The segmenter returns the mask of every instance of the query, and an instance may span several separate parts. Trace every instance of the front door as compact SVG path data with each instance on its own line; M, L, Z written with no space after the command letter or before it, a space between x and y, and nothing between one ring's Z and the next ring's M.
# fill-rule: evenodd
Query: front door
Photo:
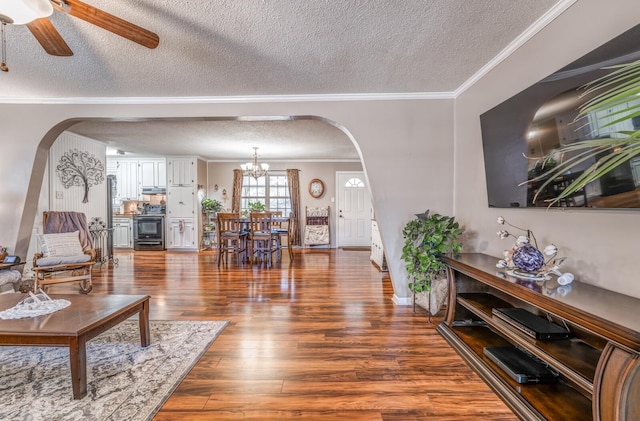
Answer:
M370 246L371 240L371 203L369 190L365 183L364 172L337 172L337 209L338 231L338 247Z

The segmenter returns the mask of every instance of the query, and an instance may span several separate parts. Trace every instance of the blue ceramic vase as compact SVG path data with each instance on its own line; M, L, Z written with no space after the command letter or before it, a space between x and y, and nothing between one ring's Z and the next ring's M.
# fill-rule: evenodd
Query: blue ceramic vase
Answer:
M535 272L541 268L544 264L544 257L539 250L531 245L524 245L516 249L512 256L513 264L519 269L524 272L530 273Z

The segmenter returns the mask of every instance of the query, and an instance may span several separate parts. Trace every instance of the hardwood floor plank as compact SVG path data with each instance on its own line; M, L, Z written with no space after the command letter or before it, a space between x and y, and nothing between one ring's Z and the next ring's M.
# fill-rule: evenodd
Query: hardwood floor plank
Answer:
M321 250L296 250L295 262L289 262L287 255L270 269L230 262L217 267L214 252L187 253L169 252L118 252L119 266L94 269L93 294L151 294L150 318L157 320L228 320L229 324L179 386L156 416L155 420L285 420L289 419L371 421L420 420L490 420L513 421L517 419L507 407L461 359L434 329L442 318L436 317L429 324L424 310L394 305L391 300L393 292L389 277L371 264L367 251ZM75 284L62 284L51 287L51 292L79 292Z
M214 419L210 413L205 411L197 412L197 411L173 413L166 411L160 413L153 419L156 421L182 421L186 420L193 421L233 421L240 420L253 421L276 420L293 420L334 421L338 420L361 421L384 421L378 411L339 411L319 412L297 411L293 412L257 410L236 411L217 411Z

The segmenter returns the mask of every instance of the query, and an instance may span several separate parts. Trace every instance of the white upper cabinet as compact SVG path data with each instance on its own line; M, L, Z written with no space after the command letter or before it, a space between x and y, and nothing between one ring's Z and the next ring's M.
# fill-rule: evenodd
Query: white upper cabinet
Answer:
M140 198L141 191L139 183L138 172L138 160L118 160L117 163L116 175L117 179L117 197L123 200L136 200Z
M168 182L169 186L178 187L193 186L195 185L196 171L196 163L194 158L168 158Z
M166 163L166 159L159 159L155 160L139 160L141 186L143 189L150 188L166 188L167 182Z

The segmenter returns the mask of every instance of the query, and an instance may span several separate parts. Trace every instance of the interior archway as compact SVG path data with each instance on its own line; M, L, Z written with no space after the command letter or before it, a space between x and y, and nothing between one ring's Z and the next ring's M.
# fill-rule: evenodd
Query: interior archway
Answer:
M40 156L35 160L28 195L29 204L41 201L42 180L46 180L45 171L48 151L63 132L75 133L117 149L132 151L133 156L154 155L193 155L206 158L210 162L231 162L238 163L247 161L249 146L261 141L268 160L288 162L327 162L333 160L337 162L358 162L364 172L361 154L356 141L346 128L331 120L316 116L245 116L239 117L157 118L96 118L70 119L60 123L50 130L40 143ZM25 206L19 237L24 240L17 248L26 255L34 219L43 207ZM213 136L206 141L206 149L199 150L197 146L203 144L203 133L215 133L217 128L224 138ZM170 137L178 129L185 133L193 132L197 135L185 140L185 136L178 139ZM260 131L268 130L267 136L259 137Z

